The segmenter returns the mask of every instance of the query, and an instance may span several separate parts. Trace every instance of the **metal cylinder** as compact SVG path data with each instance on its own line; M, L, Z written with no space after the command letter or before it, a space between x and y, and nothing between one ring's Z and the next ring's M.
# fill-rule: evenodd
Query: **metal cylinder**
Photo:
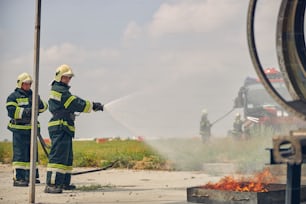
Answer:
M295 131L291 132L289 136L280 136L273 138L273 154L274 160L278 163L287 163L292 165L295 164L301 164L305 162L306 154L305 149L306 151L306 130L298 130L300 131Z

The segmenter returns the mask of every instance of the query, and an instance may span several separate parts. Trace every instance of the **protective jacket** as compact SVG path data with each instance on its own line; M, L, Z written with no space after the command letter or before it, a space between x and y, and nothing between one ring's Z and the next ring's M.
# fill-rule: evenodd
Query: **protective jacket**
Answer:
M52 141L52 144L49 156L49 162L47 166L47 179L46 183L48 186L53 185L62 187L63 186L68 186L70 185L73 160L72 139L75 134L75 125L74 127L75 112L84 112L88 113L91 112L93 106L91 102L80 98L71 94L69 91L70 87L66 84L61 82L53 81L51 90L48 102L49 102L49 109L52 114L53 115L48 124L48 128L50 137Z
M74 112L84 112L89 113L92 109L92 104L89 100L84 100L78 97L71 94L69 90L71 87L66 84L61 82L53 81L51 90L48 103L49 103L49 109L53 116L49 121L48 126L49 132L57 132L62 130L74 138L75 130L74 121L75 117Z
M18 132L24 134L30 133L31 131L31 114L27 113L31 113L32 105L32 90L26 91L23 90L19 88L16 88L13 93L12 93L8 96L6 106L8 113L8 115L11 119L8 125L8 129L12 131L13 132ZM48 106L47 103L43 102L39 96L38 102L39 100L39 113L45 112Z
M243 121L239 119L235 119L234 124L233 122L233 127L234 131L238 133L242 133L243 129L242 131Z
M8 113L8 115L11 119L8 125L8 129L13 132L13 162L12 162L14 173L14 181L29 181L30 157L31 129L32 91L25 91L19 88L16 88L13 93L8 96L6 106ZM47 103L43 102L39 97L38 102L39 113L43 112L48 108ZM36 169L36 178L39 177L38 173L38 169ZM39 123L38 126L39 129Z

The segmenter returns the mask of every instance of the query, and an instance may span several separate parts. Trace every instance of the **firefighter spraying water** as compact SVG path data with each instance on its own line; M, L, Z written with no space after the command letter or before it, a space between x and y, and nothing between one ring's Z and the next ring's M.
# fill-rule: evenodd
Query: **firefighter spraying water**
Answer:
M226 117L236 109L234 108L232 108L232 109L214 121L212 122L209 121L208 116L207 110L205 109L202 110L202 114L200 124L200 134L201 138L204 143L208 141L210 139L211 135L211 130L212 126Z
M80 112L89 113L92 111L103 111L103 105L99 102L91 102L71 94L69 90L70 88L69 83L74 75L74 74L70 66L63 64L57 68L54 79L51 85L51 89L48 104L49 102L49 111L53 114L48 124L48 130L52 144L48 159L47 170L45 193L62 193L63 190L72 190L77 187L71 183L71 178L73 159L72 139L75 134L75 112Z

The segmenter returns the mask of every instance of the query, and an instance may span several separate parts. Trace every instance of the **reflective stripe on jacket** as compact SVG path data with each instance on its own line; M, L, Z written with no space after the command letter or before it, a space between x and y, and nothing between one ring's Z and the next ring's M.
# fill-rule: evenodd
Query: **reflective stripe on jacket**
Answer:
M8 115L11 119L8 125L8 129L12 131L16 131L27 132L31 131L31 118L23 113L26 111L24 110L29 109L28 111L31 111L32 107L32 92L31 90L27 91L25 91L19 88L16 88L13 93L11 93L8 97L6 102L6 106L8 113ZM39 113L41 113L47 110L48 106L46 102L42 101L39 96L38 101L39 102L38 107Z
M82 112L87 113L91 112L92 108L92 104L90 101L82 99L78 97L71 94L69 90L70 86L61 82L53 81L48 101L49 105L49 109L53 116L49 122L48 127L49 131L56 131L63 130L73 137L75 132L74 119L74 112Z

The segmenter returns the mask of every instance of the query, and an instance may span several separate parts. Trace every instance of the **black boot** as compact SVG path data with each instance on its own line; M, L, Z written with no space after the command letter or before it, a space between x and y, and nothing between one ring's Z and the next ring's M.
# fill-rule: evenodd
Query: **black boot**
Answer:
M35 180L35 184L40 184L40 182L39 178L36 178ZM28 182L29 184L29 180L25 180Z
M58 187L60 186L50 185L46 185L46 186L44 190L45 193L49 193L54 194L62 193L62 188Z
M77 187L73 184L69 184L71 185L63 185L62 189L63 188L65 190L75 190L76 188Z
M13 186L20 187L27 187L28 186L28 182L24 180L14 180Z

